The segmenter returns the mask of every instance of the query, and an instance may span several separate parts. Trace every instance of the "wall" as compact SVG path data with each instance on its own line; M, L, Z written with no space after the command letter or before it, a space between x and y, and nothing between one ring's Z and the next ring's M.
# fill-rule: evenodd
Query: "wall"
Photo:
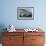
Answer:
M4 24L6 26L10 24L16 25L14 26L17 28L27 28L31 27L29 28L34 27L39 27L40 24L40 28L41 26L44 30L46 27L45 23L46 25L46 20L45 22L46 18L46 5L45 7L46 1L44 0L39 0L41 1L37 0L1 0L1 11L0 20L0 24ZM17 20L17 7L21 7L19 6L30 7L34 7L34 20Z

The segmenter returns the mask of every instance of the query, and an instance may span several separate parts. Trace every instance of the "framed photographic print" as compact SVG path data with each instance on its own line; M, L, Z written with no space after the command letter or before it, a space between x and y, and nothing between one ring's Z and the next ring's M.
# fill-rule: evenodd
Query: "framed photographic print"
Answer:
M17 19L20 20L33 20L34 18L34 7L18 7L17 10Z

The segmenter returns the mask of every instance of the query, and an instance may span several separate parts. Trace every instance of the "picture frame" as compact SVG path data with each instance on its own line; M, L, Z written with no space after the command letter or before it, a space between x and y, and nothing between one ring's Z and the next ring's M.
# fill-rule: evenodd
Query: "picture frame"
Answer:
M17 10L17 19L20 20L34 20L34 7L18 7Z

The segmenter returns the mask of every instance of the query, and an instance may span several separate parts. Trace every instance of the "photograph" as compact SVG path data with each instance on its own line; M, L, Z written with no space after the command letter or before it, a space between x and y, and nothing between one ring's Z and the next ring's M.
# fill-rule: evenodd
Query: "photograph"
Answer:
M21 20L29 20L27 19L33 20L34 18L34 7L18 7L17 10L17 18Z

